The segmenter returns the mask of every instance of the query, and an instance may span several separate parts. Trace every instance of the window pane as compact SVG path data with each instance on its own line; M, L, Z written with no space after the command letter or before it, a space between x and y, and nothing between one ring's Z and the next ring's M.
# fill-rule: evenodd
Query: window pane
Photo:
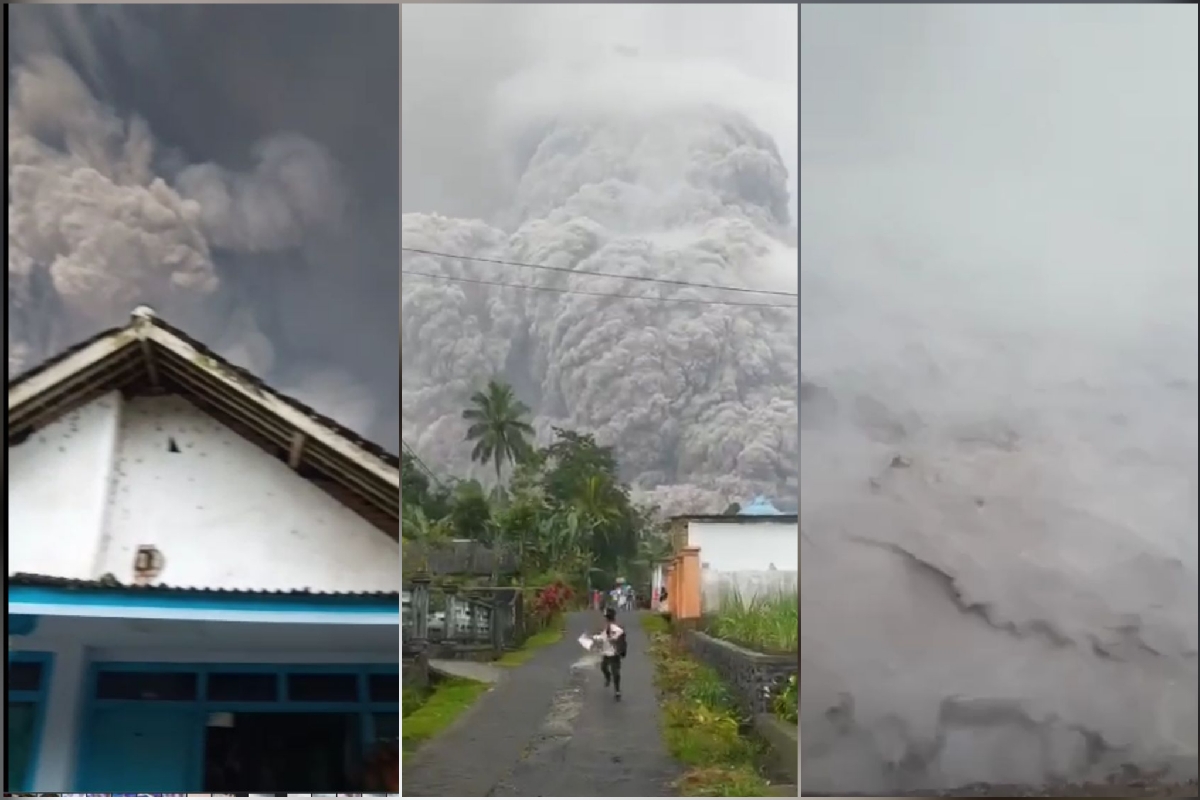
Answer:
M399 702L399 674L371 674L368 679L369 687L369 699L374 702Z
M163 672L159 673L145 672L103 671L97 676L96 699L107 700L182 701L197 699L197 674L190 672Z
M353 674L293 674L288 676L288 699L293 701L312 702L358 702L358 676Z
M14 661L8 663L8 682L7 687L9 691L35 691L40 690L43 667L42 662Z
M214 672L208 675L207 699L211 701L254 702L273 702L278 699L277 688L277 675L268 673L236 673Z

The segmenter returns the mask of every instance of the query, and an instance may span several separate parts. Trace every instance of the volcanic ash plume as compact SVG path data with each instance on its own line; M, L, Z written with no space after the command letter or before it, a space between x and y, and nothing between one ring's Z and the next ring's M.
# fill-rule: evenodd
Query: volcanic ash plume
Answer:
M337 230L346 204L336 166L318 144L295 135L281 133L255 145L253 167L242 174L211 164L188 165L169 178L155 173L160 163L152 134L140 119L124 120L97 100L66 61L40 54L14 67L9 105L8 368L12 376L105 327L122 324L136 305L149 304L167 319L210 344L233 361L269 378L275 364L276 348L260 328L249 305L222 284L221 260L228 276L236 257L238 268L264 254L297 255L313 232ZM327 368L318 366L296 380L301 388L327 414L343 409L361 430L369 428L374 408L348 376L333 378Z
M403 436L424 458L463 475L471 470L460 413L473 390L490 377L504 378L534 411L536 428L544 439L553 425L593 432L601 443L615 445L626 478L653 500L677 511L720 512L726 503L760 491L785 499L797 495L797 320L794 311L672 302L648 302L514 289L405 276L402 284ZM405 214L402 234L405 248L615 274L770 289L795 288L796 252L788 212L787 173L774 141L741 114L699 104L597 112L579 108L554 116L531 115L509 123L509 152L517 174L511 204L496 224L424 214ZM404 258L405 271L601 293L776 304L787 299L499 266L409 253Z

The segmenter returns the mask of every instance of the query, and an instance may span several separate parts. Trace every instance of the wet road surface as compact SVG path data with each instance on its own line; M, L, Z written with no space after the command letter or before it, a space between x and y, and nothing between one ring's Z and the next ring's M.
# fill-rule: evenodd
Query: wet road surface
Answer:
M425 745L401 767L403 796L592 796L671 796L670 783L681 773L662 740L647 637L634 613L617 617L628 633L629 650L622 669L622 698L619 702L604 688L597 657L584 652L576 640L583 631L599 629L601 618L594 611L569 614L564 639L538 652L525 664L514 669L443 734Z

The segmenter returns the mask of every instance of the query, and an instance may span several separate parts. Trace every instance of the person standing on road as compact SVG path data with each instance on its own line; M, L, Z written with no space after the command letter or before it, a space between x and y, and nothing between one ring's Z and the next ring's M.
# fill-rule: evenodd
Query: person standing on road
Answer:
M602 653L601 664L601 670L605 680L605 687L613 686L616 700L621 699L621 661L626 651L625 631L615 623L616 612L614 608L610 607L605 610L605 628L593 637L600 644Z

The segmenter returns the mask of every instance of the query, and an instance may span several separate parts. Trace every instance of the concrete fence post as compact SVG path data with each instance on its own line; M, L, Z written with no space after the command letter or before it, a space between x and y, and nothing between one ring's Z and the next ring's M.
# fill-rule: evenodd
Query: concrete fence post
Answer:
M422 648L428 643L429 592L431 581L430 575L423 573L418 573L412 577L411 605L413 620L413 630L412 641L415 646Z
M490 636L492 649L499 654L504 648L504 626L502 605L498 593L493 592L491 596L492 601L490 611Z
M456 585L448 585L444 587L446 611L445 609L445 618L444 641L453 642L457 639L458 615L459 602L457 597L459 589Z
M702 595L700 561L700 547L693 545L688 545L682 549L679 568L680 578L679 619L688 620L700 619L702 610Z

